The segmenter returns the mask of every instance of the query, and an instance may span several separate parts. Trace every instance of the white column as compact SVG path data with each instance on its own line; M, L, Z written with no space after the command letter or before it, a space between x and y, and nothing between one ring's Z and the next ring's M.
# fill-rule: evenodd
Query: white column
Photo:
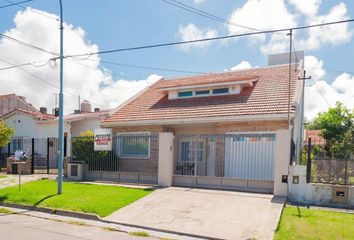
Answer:
M281 129L276 131L276 141L275 158L274 181L274 195L278 196L287 197L288 189L288 184L286 183L282 183L282 177L283 175L287 176L288 174L289 166L290 162L291 140L291 134L290 130L286 129ZM290 179L287 180L290 181Z
M168 187L172 185L173 177L173 139L174 137L172 133L166 132L162 132L164 133L159 133L159 153L158 174L158 185L162 187Z

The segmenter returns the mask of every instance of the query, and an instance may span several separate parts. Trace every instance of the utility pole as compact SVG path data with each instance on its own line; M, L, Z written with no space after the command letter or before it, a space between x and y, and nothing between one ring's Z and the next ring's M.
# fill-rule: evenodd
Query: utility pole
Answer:
M303 81L302 88L301 105L301 118L300 137L298 145L300 148L300 145L302 150L302 146L304 134L304 124L305 126L304 119L304 106L305 84L306 80L312 79L311 78L311 76L307 77L306 76L306 70L304 70L303 75L302 77L298 77L298 81L299 80ZM299 159L299 156L298 157Z
M57 193L58 195L62 193L63 170L63 136L64 138L63 129L63 15L62 4L62 0L59 0L60 8L60 82L59 103L59 116L58 137L58 188Z
M81 111L81 104L80 95L78 95L78 109L80 113Z
M291 122L290 118L290 114L291 96L291 72L292 66L291 68L292 58L292 29L290 29L290 32L286 35L288 35L290 40L289 53L289 73L288 90L288 128L290 129Z

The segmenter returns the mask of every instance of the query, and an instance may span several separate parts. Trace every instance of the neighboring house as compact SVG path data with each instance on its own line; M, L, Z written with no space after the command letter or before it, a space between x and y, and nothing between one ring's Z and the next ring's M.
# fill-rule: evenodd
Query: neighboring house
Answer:
M10 112L16 109L22 109L24 110L38 112L38 110L31 105L31 104L27 102L25 97L21 96L18 96L14 94L8 94L6 95L0 95L0 117L5 114Z
M299 116L301 111L301 94L302 81L298 81L298 76L302 71L302 65L291 65L290 96L289 93L289 65L279 65L219 73L159 80L114 110L111 115L102 121L101 126L107 128L111 128L116 136L129 133L138 136L134 141L125 142L118 138L116 149L119 157L135 161L147 161L152 158L151 153L153 144L142 135L158 132L172 132L175 136L174 154L175 158L174 181L175 185L196 185L198 181L203 181L207 185L212 185L213 180L216 186L232 180L237 185L237 181L242 180L243 184L252 185L256 188L268 188L271 192L273 187L275 149L275 131L281 129L288 129L289 97L290 97L290 127L292 131L292 138L295 143L300 142L301 120ZM191 179L177 179L179 175L202 176L205 178Z
M67 115L64 117L64 121L69 124L70 124L71 128L71 136L79 136L79 135L87 130L94 132L96 128L97 129L101 128L100 125L100 121L104 119L104 118L108 116L110 110L101 110L97 108L96 108L94 112L87 112L72 114Z

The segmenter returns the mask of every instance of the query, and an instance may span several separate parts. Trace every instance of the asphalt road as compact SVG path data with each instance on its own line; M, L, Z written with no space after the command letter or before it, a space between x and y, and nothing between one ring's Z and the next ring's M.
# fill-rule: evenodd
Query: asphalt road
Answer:
M97 239L102 240L129 239L151 239L149 238L136 237L122 232L112 231L94 226L84 226L76 224L55 221L17 214L0 214L0 240L49 240L47 239L55 240L80 240L84 239L91 240Z

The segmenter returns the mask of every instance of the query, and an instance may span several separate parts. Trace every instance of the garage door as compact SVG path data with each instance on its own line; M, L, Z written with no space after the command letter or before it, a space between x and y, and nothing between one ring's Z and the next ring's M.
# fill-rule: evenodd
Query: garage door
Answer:
M275 145L275 133L237 133L239 134L231 133L230 137L226 137L225 142L225 177L240 179L273 181L274 173Z

